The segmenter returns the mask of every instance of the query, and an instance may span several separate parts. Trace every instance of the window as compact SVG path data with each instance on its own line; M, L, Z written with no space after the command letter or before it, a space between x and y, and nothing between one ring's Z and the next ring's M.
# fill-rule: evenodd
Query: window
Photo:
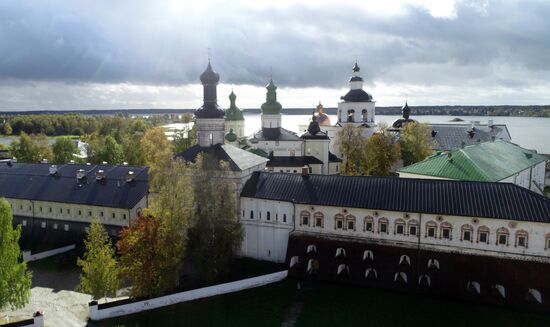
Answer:
M104 216L104 212L102 210L100 213L101 218L102 217Z
M126 214L123 214L123 219L126 219L127 218Z
M408 223L408 231L410 236L417 236L418 230L418 222L415 220L410 220Z
M444 222L442 223L441 224L441 232L440 236L441 238L451 240L452 238L452 226L450 223Z
M461 228L461 241L465 241L472 242L473 238L472 237L473 231L473 227L470 225L463 225Z
M254 213L251 209L250 214L250 219L254 219Z
M373 222L373 218L369 216L368 216L364 218L364 231L372 232L374 231Z
M20 210L23 210L23 205L20 205Z
M270 212L268 210L266 217L267 220L269 221L271 218Z
M62 213L63 212L62 208L59 208L59 212Z
M489 228L485 226L482 226L478 228L478 237L477 235L478 242L483 243L489 243Z
M527 248L528 246L528 235L527 231L523 230L520 230L516 232L516 235L515 246L523 247Z
M300 215L300 222L302 226L309 226L310 214L310 213L306 211L302 211Z
M344 227L344 219L343 215L339 214L338 213L335 217L335 229L343 229Z
M40 205L39 210L41 213L43 210L43 209Z
M92 211L89 211L88 214L91 218L92 215Z
M283 214L283 222L285 222L286 224L287 220L286 214Z
M314 215L315 227L322 228L324 227L324 215L322 213L318 212L317 211Z
M383 233L387 234L388 232L388 220L385 218L380 218L378 222L379 233Z
M69 231L69 225L67 224L64 225L64 230L67 231Z
M116 218L116 212L115 214L113 211L112 216L113 219Z
M242 212L242 216L244 219L245 215L245 210L243 210Z
M546 234L545 245L545 250L546 250L550 249L550 233L548 234Z
M346 215L346 224L347 230L355 231L355 227L356 217L352 215L348 215L347 217Z
M41 224L41 228L46 228L46 222L42 222Z
M53 226L53 229L56 230L58 229L58 225L56 222Z
M52 207L49 207L49 212L52 213Z
M435 238L436 236L437 225L435 222L431 221L426 224L426 237L430 237Z
M405 221L401 219L397 219L395 222L394 234L396 234L403 235L405 232Z
M497 230L497 245L508 245L508 239L509 233L507 229L503 227L502 227Z
M69 213L70 215L70 210L68 207L66 211L68 215Z

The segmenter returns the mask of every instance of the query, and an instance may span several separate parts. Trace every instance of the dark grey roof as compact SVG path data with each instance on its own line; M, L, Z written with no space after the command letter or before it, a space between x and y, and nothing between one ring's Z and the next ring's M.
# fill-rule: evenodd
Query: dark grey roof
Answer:
M329 153L329 162L342 162L343 160L339 158L334 154L330 152Z
M12 157L9 154L9 150L0 150L0 159L8 159Z
M58 165L58 173L53 177L49 172L49 164L15 163L0 163L0 197L64 203L82 204L115 208L123 208L128 209L132 208L148 193L148 167L100 165L84 165L74 164ZM99 170L103 170L106 178L100 182L95 180L95 173ZM77 183L76 173L79 169L83 169L87 176ZM129 171L134 171L134 182L126 183L126 176Z
M487 125L475 125L472 130L471 124L428 124L432 131L432 136L436 143L435 150L445 151L450 150L454 150L467 145L473 145L482 142L490 141L494 138L509 141L510 137L506 125L492 125L492 127Z
M271 160L267 164L268 167L303 167L304 165L317 164L323 164L323 162L317 158L312 156L276 156L269 158Z
M352 89L346 93L347 94L343 96L340 98L346 102L368 102L372 100L372 96L362 89Z
M352 76L349 81L351 82L358 81L363 81L363 79L361 77L357 76Z
M264 163L268 161L268 159L257 155L248 151L243 150L228 144L218 144L208 147L202 147L198 145L195 145L185 151L180 153L175 156L189 162L195 162L199 154L207 154L219 161L223 160L229 163L229 168L233 171L242 171Z
M468 182L462 181L414 179L391 177L319 175L310 175L306 178L299 174L272 173L256 172L245 185L241 194L242 197L258 198L307 204L360 208L406 212L412 212L473 217L481 217L550 223L550 199L516 185L507 183Z
M274 141L299 141L300 139L297 134L291 131L287 130L283 128L263 128L253 134L250 140L253 143L257 143L257 141L267 140Z

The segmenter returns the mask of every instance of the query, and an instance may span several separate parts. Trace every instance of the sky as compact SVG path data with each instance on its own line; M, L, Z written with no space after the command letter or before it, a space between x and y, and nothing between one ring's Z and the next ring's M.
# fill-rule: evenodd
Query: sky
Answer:
M218 92L219 105L227 108L231 89L237 94L237 105L242 108L258 108L265 100L265 87L271 75L278 86L278 98L284 107L314 107L320 100L325 106L335 107L347 90L352 65L357 60L366 91L372 94L378 106L402 105L406 99L412 105L550 104L550 0L339 0L292 1L286 0L181 1L175 0L51 0L47 1L1 0L0 5L0 111L27 110L60 110L154 108L196 108L201 106L202 91L198 77L207 65L209 54L214 68L221 76Z

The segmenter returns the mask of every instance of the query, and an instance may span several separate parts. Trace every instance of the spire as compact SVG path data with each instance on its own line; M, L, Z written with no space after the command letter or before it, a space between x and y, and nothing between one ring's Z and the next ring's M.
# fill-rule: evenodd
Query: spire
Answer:
M266 87L267 91L266 96L266 101L263 105L262 103L261 109L263 114L280 114L282 108L281 104L277 101L277 96L276 89L277 91L277 87L274 83L272 78L269 83Z
M354 65L352 69L354 73L358 73L360 71L360 67L358 65L357 60L356 60Z
M402 114L404 119L409 119L410 115L410 109L408 105L408 101L406 100L405 104L402 108Z

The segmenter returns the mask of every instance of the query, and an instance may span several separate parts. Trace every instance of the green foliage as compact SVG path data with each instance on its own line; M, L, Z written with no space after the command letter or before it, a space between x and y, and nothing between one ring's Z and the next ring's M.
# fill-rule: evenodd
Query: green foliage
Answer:
M23 162L34 163L39 162L43 159L47 159L49 161L53 161L53 155L51 147L47 138L44 134L36 135L29 135L22 131L19 141L12 142L11 151L12 155L17 158L19 162Z
M384 176L389 175L392 167L400 158L400 149L399 144L393 142L392 136L384 131L381 131L373 135L368 139L364 150L365 156L365 160L367 164L367 175Z
M117 165L121 164L124 160L124 151L122 147L116 140L113 136L109 135L105 138L103 147L100 151L99 156L100 161L104 161L110 164Z
M361 136L361 127L356 127L351 124L347 124L337 132L336 144L344 160L340 172L343 175L353 176L362 175L366 175L367 173L366 161L364 159L364 151L366 144L366 140Z
M401 149L401 158L402 156L404 167L423 160L433 153L434 144L430 136L431 130L426 124L414 122L405 124L400 133L399 142Z
M20 225L13 229L13 219L10 205L4 198L0 198L0 310L9 305L13 308L21 308L28 302L32 278L31 273L26 271L26 262L20 262L21 257L21 253L18 242L21 234L21 227Z
M144 158L145 164L150 167L149 172L150 181L149 185L151 190L155 191L160 187L157 176L167 168L171 164L173 153L173 149L172 145L166 136L163 128L159 127L148 129L140 143Z
M7 135L11 135L13 132L13 130L10 123L9 122L5 122L2 126L1 130L0 130L2 134Z
M410 108L413 110L413 115L437 115L460 116L511 116L534 117L550 117L550 105L497 105L483 106L445 105L440 106L415 106ZM376 110L377 114L382 115L401 115L401 107L377 107Z
M231 262L239 251L243 235L242 228L236 217L236 185L231 180L223 177L229 169L227 162L218 162L214 159L206 156L197 160L193 183L195 196L196 210L193 222L192 241L192 253L201 277L206 281L210 282L230 271Z
M73 160L73 154L77 152L78 150L76 146L70 138L66 137L58 137L52 147L53 153L53 163L67 163Z
M143 137L143 132L137 132L133 134L124 135L121 144L123 148L124 152L124 158L126 162L131 165L140 166L145 165L145 160L143 151L141 145L141 140Z
M102 224L97 219L93 219L90 225L90 229L84 243L86 249L83 258L78 258L77 265L82 268L79 287L82 291L88 293L95 300L116 294L119 284L119 270L117 262L115 258L115 252L108 235Z

